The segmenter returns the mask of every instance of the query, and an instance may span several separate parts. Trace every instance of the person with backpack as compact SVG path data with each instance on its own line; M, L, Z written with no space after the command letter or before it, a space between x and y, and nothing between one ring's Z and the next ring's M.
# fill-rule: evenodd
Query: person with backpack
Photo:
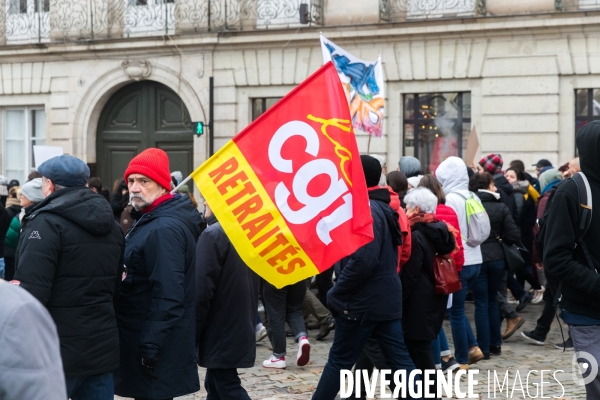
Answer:
M600 247L598 243L600 236L600 223L593 223L592 210L600 204L600 121L593 121L581 128L577 134L576 143L580 158L581 171L559 186L550 203L543 244L543 257L545 269L560 282L560 305L563 321L569 325L569 330L579 363L587 363L600 360L600 276L598 272L600 265ZM586 395L588 400L600 398L600 378L596 369L594 380L586 379ZM586 352L589 356L585 357L582 351Z
M469 189L477 193L489 217L491 226L490 234L486 241L481 245L483 262L478 276L473 287L473 294L475 302L475 318L478 342L486 359L490 359L490 354L500 355L502 342L501 335L500 317L496 297L505 272L505 255L502 245L503 241L512 244L517 243L521 236L518 228L514 221L508 208L501 200L501 196L496 190L493 177L487 172L475 174L470 180Z
M484 356L476 340L469 322L465 314L464 305L467 292L473 285L479 274L482 261L482 256L480 246L488 237L490 232L490 224L489 219L478 197L467 189L469 181L467 167L463 160L457 157L449 157L440 164L436 171L436 176L442 185L446 198L446 204L456 212L459 221L464 250L465 264L460 274L462 289L453 294L452 306L449 310L449 314L454 342L455 356L460 368L467 370L469 365L482 360Z
M549 272L545 271L543 260L544 256L539 244L533 248L533 259L538 271L544 271L546 281L546 285L544 293L544 308L533 330L521 332L521 336L529 342L540 346L544 345L556 312L556 308L555 299L557 298L559 283L557 279ZM540 225L547 222L551 204L553 203L553 198L560 183L559 177L561 172L553 168L544 172L540 177L540 182L543 182L542 190L544 193L540 199L537 211L537 218L540 222L534 226L533 230L536 242L541 242L543 248L543 238L539 238L542 233ZM566 349L573 349L571 337L562 343L555 344L555 348ZM542 236L546 236L544 231Z
M438 255L448 255L458 252L453 234L446 223L438 219L435 214L438 203L437 197L428 189L424 187L417 187L409 192L405 198L407 203L407 213L412 234L412 249L411 256L403 268L400 275L403 289L403 313L402 317L405 341L412 359L418 369L422 370L435 369L434 359L431 350L431 342L437 338L441 328L448 300L448 295L437 294L435 288L434 258Z

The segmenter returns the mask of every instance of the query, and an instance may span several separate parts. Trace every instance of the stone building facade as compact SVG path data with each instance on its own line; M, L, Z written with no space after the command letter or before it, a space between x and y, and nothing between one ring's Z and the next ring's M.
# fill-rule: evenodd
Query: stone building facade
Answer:
M384 136L380 139L357 134L360 151L387 155L391 167L404 154L417 154L426 170L451 152L464 157L467 139L474 126L478 136L479 154L501 152L505 159L519 158L529 165L541 158L562 164L574 156L575 128L600 116L600 0L196 0L8 0L0 22L0 153L3 176L22 180L34 167L32 144L63 146L64 152L84 159L109 187L120 176L128 160L146 146L161 146L169 152L173 168L187 174L209 157L209 135L195 136L194 121L209 122L209 77L214 80L214 147L216 151L253 119L322 65L319 32L361 59L370 60L381 54L384 69L386 102ZM305 3L307 24L299 23Z

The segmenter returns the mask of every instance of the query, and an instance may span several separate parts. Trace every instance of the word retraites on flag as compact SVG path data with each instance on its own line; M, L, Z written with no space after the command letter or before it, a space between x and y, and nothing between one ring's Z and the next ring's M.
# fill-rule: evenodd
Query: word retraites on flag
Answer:
M333 64L327 63L237 135L191 175L243 261L259 275L279 289L317 274L333 266L335 262L373 240L372 222L366 185L343 88Z
M362 131L377 137L382 137L385 103L383 70L380 56L376 61L366 61L359 59L353 55L325 37L321 33L320 37L323 59L324 63L333 62L341 80L346 94L354 129Z

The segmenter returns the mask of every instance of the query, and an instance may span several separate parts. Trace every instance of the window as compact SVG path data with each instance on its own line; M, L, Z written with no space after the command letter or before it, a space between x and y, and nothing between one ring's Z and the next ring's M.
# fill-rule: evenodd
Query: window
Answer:
M575 126L575 133L584 125L594 120L600 120L600 89L579 89L575 91L576 93L576 102L575 107L576 111Z
M4 166L3 170L8 179L17 179L24 183L29 173L35 170L35 162L33 154L33 145L45 145L46 131L46 118L44 108L26 107L28 108L9 108L4 111Z
M42 42L48 42L50 38L50 19L49 14L50 4L50 0L6 0L7 13L5 23L7 44L21 43Z
M273 97L271 98L255 98L251 100L252 106L252 121L256 120L256 119L277 102L282 97Z
M406 4L408 19L416 19L437 18L451 16L474 16L476 11L477 1L467 1L463 0L453 1L449 1L445 0L441 1L417 0L408 0Z
M404 96L404 136L403 140L404 146L404 155L416 156L421 162L423 171L434 171L441 162L451 156L461 157L465 151L471 127L471 96L469 91L462 93L447 93L409 94Z
M174 35L175 28L174 0L120 0L125 2L126 6L124 18L124 31L125 37L133 37L159 35Z

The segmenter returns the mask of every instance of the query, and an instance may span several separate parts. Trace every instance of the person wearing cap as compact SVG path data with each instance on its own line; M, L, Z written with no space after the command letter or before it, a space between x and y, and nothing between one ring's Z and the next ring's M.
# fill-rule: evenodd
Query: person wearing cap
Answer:
M540 178L541 173L545 172L541 170L554 166L552 164L549 160L545 159L540 159L537 163L531 165L535 167L536 167L536 171L538 179Z
M124 237L118 225L114 220L110 206L103 198L85 186L89 175L89 168L82 160L68 155L62 155L48 160L37 167L41 176L41 190L45 198L25 212L15 258L16 271L13 283L27 290L47 308L55 323L59 334L61 355L66 381L67 396L71 398L114 399L113 372L119 365L119 339L113 302L119 289L123 266ZM39 178L24 185L22 189L23 195L30 200L39 200Z
M195 321L195 279L196 241L199 235L200 214L193 206L189 198L178 194L170 195L171 181L168 156L164 151L156 148L148 148L131 160L124 174L133 210L131 215L135 221L126 236L125 263L127 269L116 308L120 339L120 367L115 373L115 395L138 399L169 399L198 391L200 387L197 366Z
M393 371L404 370L409 377L415 367L404 342L401 318L402 314L402 285L397 273L398 261L398 246L402 243L398 217L390 206L391 197L388 188L378 188L382 169L379 161L369 155L362 155L361 160L367 186L373 223L374 240L359 249L351 255L335 265L337 279L336 284L327 294L327 303L335 317L335 334L328 360L313 397L316 400L334 400L340 388L340 370L350 370L357 360L369 338L373 338L378 342L386 362Z

